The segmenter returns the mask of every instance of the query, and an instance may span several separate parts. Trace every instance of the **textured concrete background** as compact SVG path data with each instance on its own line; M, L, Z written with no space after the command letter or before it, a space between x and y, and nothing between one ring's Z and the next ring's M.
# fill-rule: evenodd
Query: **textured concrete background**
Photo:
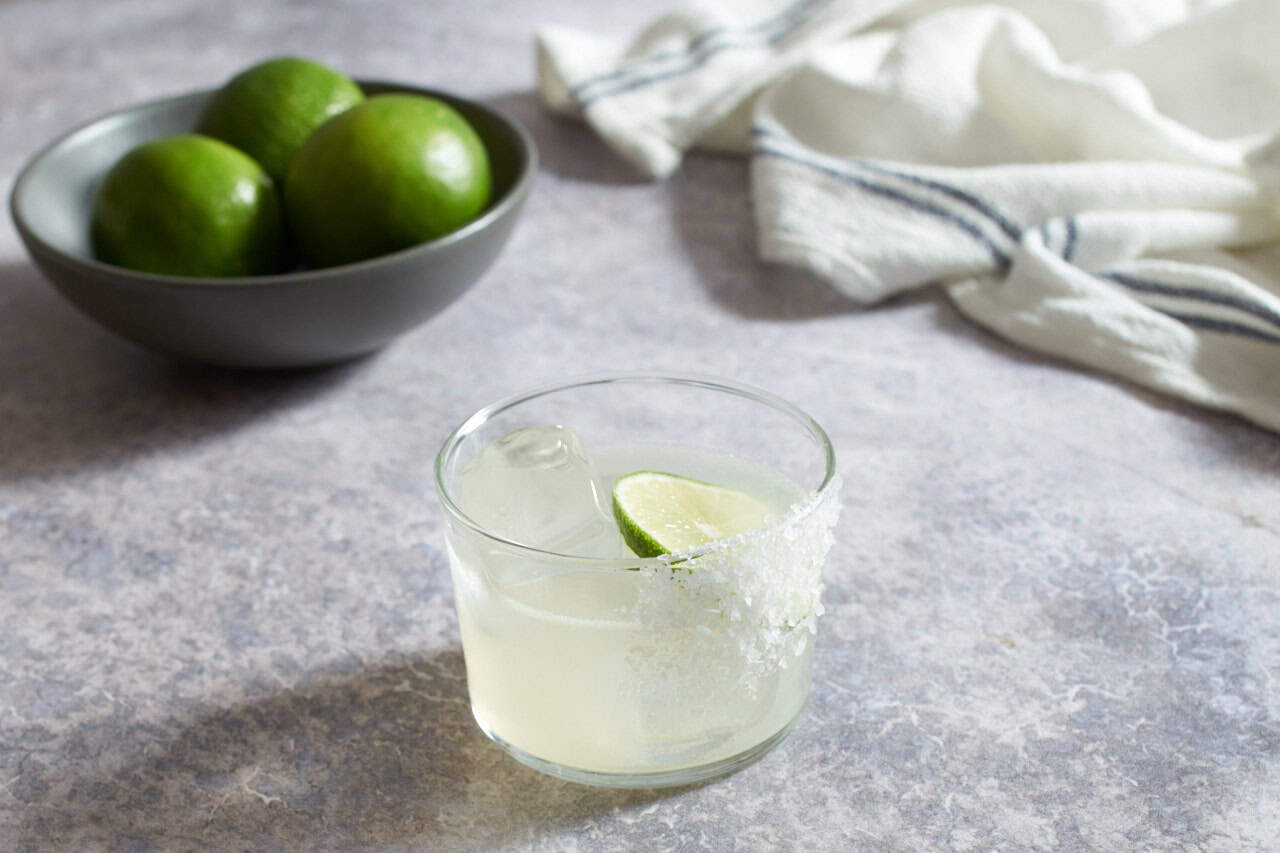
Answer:
M967 324L933 292L859 312L817 282L755 262L743 161L695 156L669 184L640 183L582 128L544 116L532 96L531 34L540 22L566 22L621 32L651 16L660 5L569 2L258 2L0 2L0 176L7 191L20 164L51 137L113 106L217 83L242 66L284 50L314 56L355 74L438 86L490 99L528 123L546 163L520 228L499 264L463 300L376 356L332 370L261 376L179 366L109 336L60 300L29 264L8 221L0 226L0 849L874 850L1274 850L1280 847L1280 437L1016 350ZM546 779L507 760L472 724L428 464L448 429L477 406L522 386L585 371L641 367L696 368L777 389L815 414L836 440L847 491L817 648L815 694L792 738L754 767L706 786L667 792L603 792Z

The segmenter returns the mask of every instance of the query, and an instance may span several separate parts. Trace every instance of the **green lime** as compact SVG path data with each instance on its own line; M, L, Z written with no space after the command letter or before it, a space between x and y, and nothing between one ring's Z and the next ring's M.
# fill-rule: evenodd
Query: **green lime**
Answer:
M95 255L102 261L142 271L178 275L220 277L264 274L278 271L284 263L284 231L279 200L271 179L252 158L225 143L204 136L189 134L162 138L135 147L109 170L94 198L91 216L91 240Z
M310 60L292 57L280 57L262 62L234 76L212 96L196 127L197 132L220 139L242 150L258 161L277 184L282 184L292 158L310 135L329 118L359 103L365 98L357 84L340 72Z
M352 262L400 250L453 231L481 214L489 200L492 185L488 157L481 139L459 113L438 99L408 94L377 95L329 120L311 136L296 156L284 183L284 199L293 234L307 264L320 267Z
M624 541L640 557L682 553L717 540L736 536L749 530L764 527L770 514L763 504L747 493L734 489L710 484L672 474L652 471L639 471L618 478L613 489L613 511Z

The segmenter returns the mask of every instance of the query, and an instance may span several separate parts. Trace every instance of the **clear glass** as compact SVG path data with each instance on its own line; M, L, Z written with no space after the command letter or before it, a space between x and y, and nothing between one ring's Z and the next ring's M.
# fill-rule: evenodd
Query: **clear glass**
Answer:
M807 700L817 617L821 614L821 573L839 508L834 453L827 435L808 414L770 393L731 382L693 376L613 374L550 385L496 402L471 416L446 440L436 459L435 482L447 521L445 530L473 714L483 732L519 761L562 779L608 787L656 787L687 784L736 770L761 756L790 732ZM481 450L517 429L542 425L567 425L579 434L589 454L606 451L633 462L632 470L660 468L648 460L687 460L704 468L672 472L714 481L717 471L760 471L794 484L796 499L765 527L681 555L656 557L587 557L544 550L504 538L467 515L457 494L458 477Z

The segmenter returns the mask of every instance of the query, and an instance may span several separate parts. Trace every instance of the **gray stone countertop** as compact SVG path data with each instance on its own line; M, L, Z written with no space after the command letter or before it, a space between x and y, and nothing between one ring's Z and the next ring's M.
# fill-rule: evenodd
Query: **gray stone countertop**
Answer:
M817 281L755 261L744 161L695 155L669 183L642 183L580 126L544 115L532 94L532 32L551 21L625 33L662 5L525 2L204 3L193 0L7 0L0 5L0 175L7 190L24 160L55 135L114 106L218 83L238 68L278 52L308 54L357 75L431 85L489 99L528 124L545 163L514 241L482 282L448 310L372 357L331 369L285 374L241 373L179 365L113 338L63 302L31 266L9 221L0 226L0 850L1277 850L1280 842L1280 437L1012 347L967 323L934 291L859 311ZM711 784L659 792L602 791L545 778L505 757L473 724L429 464L444 435L471 410L521 387L585 372L642 368L696 369L776 389L813 413L832 433L847 491L829 569L812 698L792 736L756 765Z

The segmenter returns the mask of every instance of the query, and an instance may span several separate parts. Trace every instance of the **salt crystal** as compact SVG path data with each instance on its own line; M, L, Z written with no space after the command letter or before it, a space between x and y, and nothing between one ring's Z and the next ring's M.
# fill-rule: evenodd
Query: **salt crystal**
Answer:
M682 558L676 568L666 559L649 565L650 582L642 584L638 610L642 624L652 627L682 627L694 629L700 638L698 654L753 695L763 679L784 666L789 658L802 655L816 632L816 618L822 614L822 568L833 539L832 530L840 512L838 475L818 494L794 507L775 524L715 543L693 558ZM668 583L674 568L682 569L679 584ZM665 672L680 673L676 660L662 667ZM701 678L706 670L693 669Z

